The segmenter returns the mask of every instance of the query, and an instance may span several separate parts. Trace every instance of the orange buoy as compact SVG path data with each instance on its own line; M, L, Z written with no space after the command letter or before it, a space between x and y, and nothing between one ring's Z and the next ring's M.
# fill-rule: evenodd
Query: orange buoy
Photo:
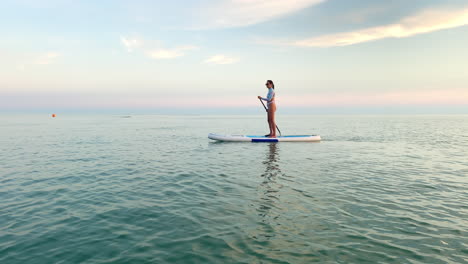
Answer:
M52 117L56 117L56 114L52 114Z

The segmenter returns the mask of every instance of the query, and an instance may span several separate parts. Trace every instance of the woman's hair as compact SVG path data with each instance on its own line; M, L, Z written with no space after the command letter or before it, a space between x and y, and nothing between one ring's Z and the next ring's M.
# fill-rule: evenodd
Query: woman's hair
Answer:
M274 84L272 80L267 80L267 83L271 84L273 89L275 88Z

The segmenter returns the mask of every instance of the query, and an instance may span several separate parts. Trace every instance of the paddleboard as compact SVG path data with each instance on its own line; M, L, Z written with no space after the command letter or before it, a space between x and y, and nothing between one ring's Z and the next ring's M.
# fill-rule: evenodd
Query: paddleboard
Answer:
M207 138L218 141L235 142L317 142L321 140L321 137L318 135L299 135L279 136L275 138L269 138L264 136L246 135L222 135L210 133Z

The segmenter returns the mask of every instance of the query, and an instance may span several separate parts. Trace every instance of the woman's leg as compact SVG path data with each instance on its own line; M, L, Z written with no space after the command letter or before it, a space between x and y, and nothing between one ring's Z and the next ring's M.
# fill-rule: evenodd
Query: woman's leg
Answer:
M276 129L275 116L276 106L273 102L273 104L271 104L268 110L269 114L270 132L271 130L270 136L272 137L276 137Z
M270 131L268 135L265 136L268 137L272 134L271 126L271 122L270 113L268 110L267 114L267 118L269 129Z

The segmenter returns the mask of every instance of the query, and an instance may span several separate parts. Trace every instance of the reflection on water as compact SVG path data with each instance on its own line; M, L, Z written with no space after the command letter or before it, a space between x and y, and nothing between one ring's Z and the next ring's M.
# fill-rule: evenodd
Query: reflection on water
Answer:
M270 180L274 180L274 179L281 171L278 164L279 159L278 152L279 151L277 143L271 143L269 144L268 145L268 151L266 157L266 158L263 162L266 166L265 171L266 172L261 175L266 181Z
M256 205L256 209L260 218L258 221L259 225L257 231L258 233L253 237L258 241L265 241L270 239L275 236L275 227L281 224L277 221L281 214L282 208L280 196L280 190L284 186L277 181L283 174L280 168L279 163L280 158L279 155L279 148L277 143L271 143L267 145L267 152L264 161L262 162L265 167L265 171L261 175L262 180L258 188L258 204Z

